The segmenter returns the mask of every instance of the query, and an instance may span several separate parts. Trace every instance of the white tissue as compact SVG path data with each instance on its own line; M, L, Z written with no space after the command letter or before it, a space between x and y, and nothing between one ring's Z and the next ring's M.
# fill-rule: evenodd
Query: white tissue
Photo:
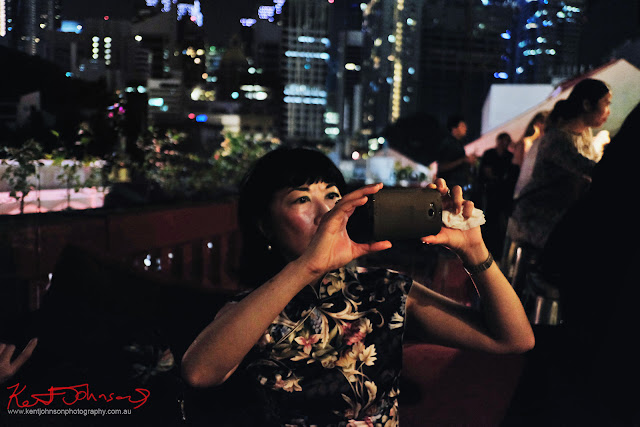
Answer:
M443 226L444 225L449 228L462 230L466 230L485 224L486 221L484 213L481 209L474 208L471 216L465 219L462 213L456 214L447 210L443 210L442 217Z

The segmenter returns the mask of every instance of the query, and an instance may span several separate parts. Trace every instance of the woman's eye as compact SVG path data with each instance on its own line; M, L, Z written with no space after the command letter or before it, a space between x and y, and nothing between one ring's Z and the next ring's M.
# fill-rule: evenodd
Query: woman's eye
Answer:
M308 196L302 196L302 197L295 199L294 203L298 204L302 204L308 202L310 200Z
M340 194L335 192L331 192L326 196L328 199L337 200L341 198Z

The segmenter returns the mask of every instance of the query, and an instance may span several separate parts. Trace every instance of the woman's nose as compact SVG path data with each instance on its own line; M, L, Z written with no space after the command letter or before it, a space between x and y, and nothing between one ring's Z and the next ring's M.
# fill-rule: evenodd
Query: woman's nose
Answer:
M332 209L335 205L335 201L331 200L327 201L318 202L316 208L316 214L314 222L317 226L319 224L323 216Z

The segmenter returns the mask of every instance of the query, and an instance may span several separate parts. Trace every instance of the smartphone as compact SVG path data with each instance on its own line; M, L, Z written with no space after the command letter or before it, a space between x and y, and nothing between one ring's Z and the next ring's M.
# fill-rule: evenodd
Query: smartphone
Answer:
M441 195L437 190L428 188L384 188L377 193L369 196L368 202L363 206L356 208L347 225L347 230L352 240L359 243L386 240L405 240L418 238L439 233L442 226L442 204Z

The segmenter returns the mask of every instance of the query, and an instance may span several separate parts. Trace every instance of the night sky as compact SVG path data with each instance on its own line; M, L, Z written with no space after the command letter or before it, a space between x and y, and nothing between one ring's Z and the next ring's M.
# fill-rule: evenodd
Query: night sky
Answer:
M232 34L238 32L240 28L239 19L243 17L255 17L258 4L269 4L269 1L249 0L200 0L204 16L204 26L210 42L215 45L225 44ZM90 17L101 17L107 15L113 18L130 18L135 15L134 11L137 5L145 5L144 0L107 0L98 2L83 0L61 0L63 19L80 19Z

